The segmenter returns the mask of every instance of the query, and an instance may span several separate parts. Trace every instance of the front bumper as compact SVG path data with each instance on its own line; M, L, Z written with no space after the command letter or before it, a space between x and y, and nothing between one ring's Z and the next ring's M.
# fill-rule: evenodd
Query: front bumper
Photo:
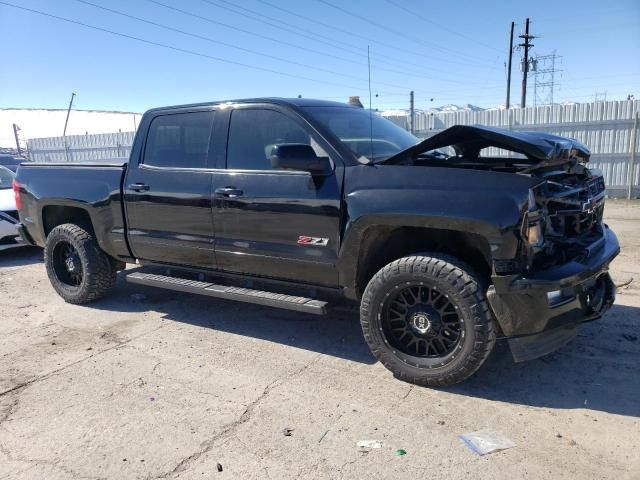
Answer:
M574 336L576 327L581 323L599 318L611 307L615 298L615 288L608 272L609 263L616 257L620 250L616 235L605 225L602 243L585 260L573 261L527 276L515 275L493 277L493 285L489 288L488 295L489 302L505 337L509 338L514 357L518 357L515 353L514 345L527 344L530 355L520 354L520 359L536 358L557 349L572 338L569 331L573 330Z

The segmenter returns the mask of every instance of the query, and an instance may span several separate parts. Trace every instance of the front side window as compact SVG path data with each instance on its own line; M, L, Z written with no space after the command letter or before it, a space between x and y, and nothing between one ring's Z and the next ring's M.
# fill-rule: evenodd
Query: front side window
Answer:
M144 159L144 164L161 167L176 168L205 168L207 164L207 158L214 114L213 111L174 114L155 117L152 121L148 133Z
M357 157L364 157L372 161L382 161L418 143L419 139L405 130L379 115L360 108L312 106L303 108L306 112L334 134Z
M326 156L319 145L314 141L310 133L295 121L282 113L273 110L261 109L239 109L232 112L230 123L227 151L227 168L232 169L257 170L271 170L270 158L273 147L279 144L301 143L311 145L319 156Z

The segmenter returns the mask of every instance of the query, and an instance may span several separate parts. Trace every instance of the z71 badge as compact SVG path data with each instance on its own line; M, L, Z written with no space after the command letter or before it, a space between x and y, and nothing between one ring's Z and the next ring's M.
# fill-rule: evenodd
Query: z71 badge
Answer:
M297 243L303 245L328 246L327 245L329 240L328 238L318 237L303 236L299 236Z

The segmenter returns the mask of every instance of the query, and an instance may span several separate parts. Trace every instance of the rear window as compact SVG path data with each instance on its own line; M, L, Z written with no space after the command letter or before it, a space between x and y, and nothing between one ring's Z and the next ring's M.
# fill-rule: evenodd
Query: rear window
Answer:
M208 111L206 112L192 112L158 116L153 119L149 128L143 164L171 168L206 168L211 135L214 112Z

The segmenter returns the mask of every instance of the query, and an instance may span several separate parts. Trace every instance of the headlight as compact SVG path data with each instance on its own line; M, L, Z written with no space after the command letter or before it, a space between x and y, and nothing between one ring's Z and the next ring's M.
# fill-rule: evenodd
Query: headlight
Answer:
M533 223L529 222L525 234L529 244L536 247L541 247L544 242L541 223L539 220Z
M547 296L548 302L549 305L553 305L559 303L562 299L563 298L561 290L556 290L558 291L553 291L547 292Z
M528 195L528 210L525 214L522 227L522 234L530 246L539 248L544 244L543 229L543 224L545 217L544 210L540 209L537 204L535 199L535 195L532 189L530 189Z

